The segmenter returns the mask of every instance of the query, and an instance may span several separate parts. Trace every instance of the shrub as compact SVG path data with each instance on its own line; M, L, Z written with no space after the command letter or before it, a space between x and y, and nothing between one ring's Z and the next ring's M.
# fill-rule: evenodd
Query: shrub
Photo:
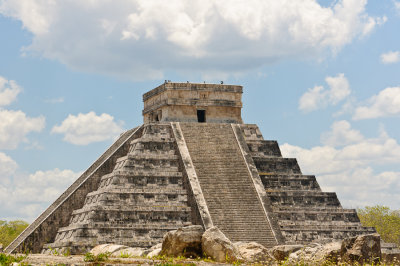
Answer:
M101 253L96 256L92 253L89 252L84 255L84 261L87 262L100 262L108 260L110 254L109 252L103 253Z
M11 221L7 222L7 221L0 220L0 243L3 244L3 247L7 247L25 228L29 225L27 222L20 220Z
M14 257L16 256L0 253L0 265L3 266L3 265L6 266L10 265L14 263L18 263L22 261L22 260L26 258L26 256L20 256Z
M400 246L400 211L392 211L389 207L378 205L374 206L368 206L357 210L358 215L363 226L369 226L375 227L377 231L380 235L383 241L390 243L395 243Z

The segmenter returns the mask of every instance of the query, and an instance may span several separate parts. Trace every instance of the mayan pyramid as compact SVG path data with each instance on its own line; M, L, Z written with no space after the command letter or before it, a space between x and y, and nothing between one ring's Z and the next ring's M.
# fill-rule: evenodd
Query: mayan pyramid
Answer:
M264 139L256 124L243 124L241 116L243 86L216 84L175 83L166 82L143 95L144 107L143 112L144 124L123 133L115 143L96 161L18 237L7 247L6 252L18 252L29 251L35 253L69 249L73 254L82 253L99 244L112 243L142 247L149 247L160 242L167 231L194 224L202 225L206 229L216 225L233 241L255 241L268 247L280 244L302 244L326 238L340 239L361 234L376 232L373 228L362 227L354 209L343 209L335 192L322 192L314 175L303 175L295 158L283 158L277 142Z

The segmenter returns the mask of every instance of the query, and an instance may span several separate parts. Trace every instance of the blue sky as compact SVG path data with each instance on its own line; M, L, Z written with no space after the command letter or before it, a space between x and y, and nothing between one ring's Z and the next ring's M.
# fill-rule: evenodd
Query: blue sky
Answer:
M361 0L321 1L309 0L287 1L261 0L243 1L195 0L189 4L182 0L165 1L157 0L102 1L0 0L0 219L24 219L31 222L102 153L122 131L142 124L142 94L166 80L181 81L239 84L244 86L242 117L246 123L257 123L266 139L279 141L284 156L297 158L304 174L315 174L324 191L336 191L343 206L353 208L379 204L400 210L400 33L400 1L384 0L367 1Z

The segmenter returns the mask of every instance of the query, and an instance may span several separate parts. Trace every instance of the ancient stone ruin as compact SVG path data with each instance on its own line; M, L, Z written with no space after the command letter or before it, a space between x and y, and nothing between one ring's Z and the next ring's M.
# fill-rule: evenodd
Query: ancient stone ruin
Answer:
M33 253L69 249L72 254L86 252L98 244L113 243L136 247L149 247L160 242L166 232L188 225L200 225L207 229L216 225L231 241L254 241L268 247L284 244L303 244L325 238L338 239L375 232L373 228L362 227L354 209L343 209L335 192L322 192L314 175L303 175L295 158L283 158L277 142L264 139L256 124L242 124L241 111L242 87L234 85L181 83L166 82L143 95L144 106L143 115L145 124L123 133L115 143L96 161L46 210L18 237L6 248L6 252L22 252L28 250Z

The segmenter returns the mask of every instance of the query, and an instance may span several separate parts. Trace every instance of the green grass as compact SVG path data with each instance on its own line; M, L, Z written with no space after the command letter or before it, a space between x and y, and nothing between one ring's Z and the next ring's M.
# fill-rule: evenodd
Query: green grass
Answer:
M10 265L15 262L18 263L19 263L27 257L28 256L15 256L2 253L0 253L0 266L6 266Z

